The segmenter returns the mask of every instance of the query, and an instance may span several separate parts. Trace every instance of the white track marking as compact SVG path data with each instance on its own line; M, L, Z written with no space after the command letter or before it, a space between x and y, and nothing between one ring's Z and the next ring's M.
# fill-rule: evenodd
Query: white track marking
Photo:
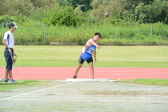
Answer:
M85 91L90 90L97 91L101 90L100 91L104 90L111 91L119 91L117 90L122 91L126 91L124 90L128 91L132 90L135 91L133 90L142 91L147 91L145 90L150 91L156 91L154 90L158 91L162 91L160 90L164 91L168 91L168 87L167 89L80 89L81 92L81 90ZM54 90L53 89L53 91L54 91Z
M111 97L65 97L67 96L64 97L60 96L62 97L56 96L45 96L46 99L52 98L52 99L56 98L54 99L91 99L100 98L98 99L104 98L102 99L106 98L111 99L118 98L122 99L127 98L140 98L138 99L142 98L145 99L143 98L149 97L149 96L138 97L136 96L137 97L127 96L122 96L118 97L120 96L115 97L117 96ZM24 96L23 98L30 98L28 99L35 97L37 99L39 98L36 96ZM153 97L151 98L155 97L159 98L157 97L161 98L159 97L166 98L162 96L151 96L150 95L150 98ZM39 97L40 99L44 97ZM21 95L20 98L22 98L22 97Z
M83 100L75 99L46 99L42 98L44 99L10 99L8 100L17 101L79 101L83 102L84 101L89 102L87 101L92 102L96 102L94 101L103 102L128 102L128 99L124 100L100 100L92 99L94 100L89 100L83 99L85 100L81 99ZM167 104L168 101L163 101L159 100L155 101L151 100L129 100L129 102L137 102L138 101L143 102L147 102L151 101L156 103L156 102L160 103L161 102L166 102Z
M109 82L109 79L66 79L67 82Z
M104 96L109 97L117 97L128 96L132 96L130 95L94 95L94 97L106 97ZM26 94L26 96L24 95L20 95L22 98L22 96L26 97L33 96L35 97L40 96L46 96L46 94ZM133 95L136 97L143 96L144 97L148 96L153 97L157 97L162 96L164 95ZM60 96L61 95L61 96L66 95L67 95L67 94L71 96L71 95L75 95L70 93L68 94L69 93L65 94L61 93L63 94L58 94L51 95L52 97L56 96ZM81 94L75 94L76 99L78 97L76 96L81 96ZM90 95L83 95L86 96L92 96ZM168 95L166 96L163 97L168 97ZM50 95L51 94L47 95L50 96Z
M9 100L13 98L18 97L22 95L26 95L34 92L40 91L44 91L45 90L54 88L67 85L70 84L74 83L72 82L70 83L68 83L60 85L55 86L48 88L37 90L25 93L13 96L7 98L1 99L0 100L1 101L5 100Z
M146 91L151 92L155 91L156 93L156 91L160 92L161 91L168 92L168 89L79 89L81 90L76 90L76 92L70 92L72 93L76 93L77 92L82 93L82 91L91 91L89 90L94 91L106 91L110 92L119 91ZM48 93L49 92L59 92L63 93L63 91L59 90L47 90ZM65 93L70 91L69 90L71 91L72 90L68 88L68 89L65 90L67 91L64 90ZM41 93L45 93L46 91L44 91L40 90ZM33 93L37 92L39 91L36 91Z

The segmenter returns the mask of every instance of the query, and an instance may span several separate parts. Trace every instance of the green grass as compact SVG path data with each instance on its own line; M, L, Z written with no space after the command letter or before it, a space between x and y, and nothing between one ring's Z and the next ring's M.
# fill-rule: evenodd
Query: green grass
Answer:
M0 82L0 91L11 90L12 89L24 87L33 86L38 85L45 84L47 80L21 80L21 83L19 83L16 79L16 82L14 83L6 83Z
M160 23L150 24L135 24L117 25L113 25L108 23L106 24L89 26L85 26L85 25L77 27L54 26L35 25L33 26L19 26L19 28L14 32L16 44L21 45L35 45L39 44L43 45L47 44L47 46L50 42L68 44L76 44L80 45L84 44L85 41L93 37L94 32L100 32L102 35L102 41L100 41L100 44L109 45L136 44L154 45L155 44L168 44L168 32L167 30L168 26L165 24ZM7 27L3 29L1 27L0 30L1 30L0 35L1 35L9 29Z
M133 83L138 84L152 85L157 85L164 86L168 86L168 79L137 79L133 80L122 80L121 82Z
M168 66L168 55L167 46L101 46L101 48L97 50L97 60L94 64L95 67L130 67L137 68L135 67L148 68L167 68ZM79 56L83 46L15 46L15 52L18 56L17 61L16 63L17 67L76 67L78 62ZM0 46L0 66L3 67L5 66L5 62L3 54L4 50L4 46ZM83 66L88 66L86 62L85 62Z

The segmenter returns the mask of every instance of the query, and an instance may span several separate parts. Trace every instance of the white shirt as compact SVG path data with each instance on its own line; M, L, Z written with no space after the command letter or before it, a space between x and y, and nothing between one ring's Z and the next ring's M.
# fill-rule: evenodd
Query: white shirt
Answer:
M14 46L14 38L13 33L12 33L9 31L7 31L4 35L4 39L6 39L6 44L8 47L9 48L13 48Z

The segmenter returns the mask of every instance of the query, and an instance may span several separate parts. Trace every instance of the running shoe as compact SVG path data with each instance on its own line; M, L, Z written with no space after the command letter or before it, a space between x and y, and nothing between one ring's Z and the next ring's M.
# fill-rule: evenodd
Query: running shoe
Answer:
M76 76L71 77L74 79L75 79L78 77Z
M15 81L16 80L10 79L9 79L8 83L14 83Z
M4 79L3 82L8 82L10 80L8 79Z

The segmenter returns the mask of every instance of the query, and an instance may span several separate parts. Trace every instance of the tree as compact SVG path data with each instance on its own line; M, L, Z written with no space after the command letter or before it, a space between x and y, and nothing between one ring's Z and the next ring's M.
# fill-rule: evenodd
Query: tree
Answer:
M72 3L68 0L56 0L56 1L61 7L68 6L72 6Z
M6 15L15 16L19 14L23 14L27 16L31 14L29 13L34 10L33 4L29 1L31 0L1 0L0 15Z
M82 24L84 20L84 18L79 14L74 12L73 8L69 6L65 6L67 7L56 7L54 10L50 11L46 11L42 20L44 20L42 21L49 25L55 25L53 26L60 25L70 26L74 26L76 27L78 25Z
M99 20L104 19L104 15L105 13L109 13L112 16L114 16L113 19L117 17L118 19L118 17L124 20L131 22L145 23L149 23L162 22L168 23L168 2L167 0L93 0L91 4L93 8L92 12L92 16L97 19Z
M114 17L114 16L117 17L119 17L117 16L121 14L119 13L122 13L124 9L123 8L119 3L118 1L108 0L104 1L102 0L98 0L96 1L92 1L91 5L93 8L92 13L91 11L91 15L95 18L99 20L104 19L106 13L107 13Z
M84 6L80 9L84 12L85 12L93 8L90 6L90 2L91 4L92 0L56 0L60 5L61 6L73 6L74 9L78 7L79 6Z
M168 7L168 1L162 0L155 0L155 1L148 5L145 5L143 8L143 12L147 15L146 20L147 23L164 22L168 22L166 21L165 21L167 17L168 11L166 10Z
M29 0L32 2L30 3L34 3L33 4L36 9L40 8L47 9L51 9L57 5L57 4L56 0Z

